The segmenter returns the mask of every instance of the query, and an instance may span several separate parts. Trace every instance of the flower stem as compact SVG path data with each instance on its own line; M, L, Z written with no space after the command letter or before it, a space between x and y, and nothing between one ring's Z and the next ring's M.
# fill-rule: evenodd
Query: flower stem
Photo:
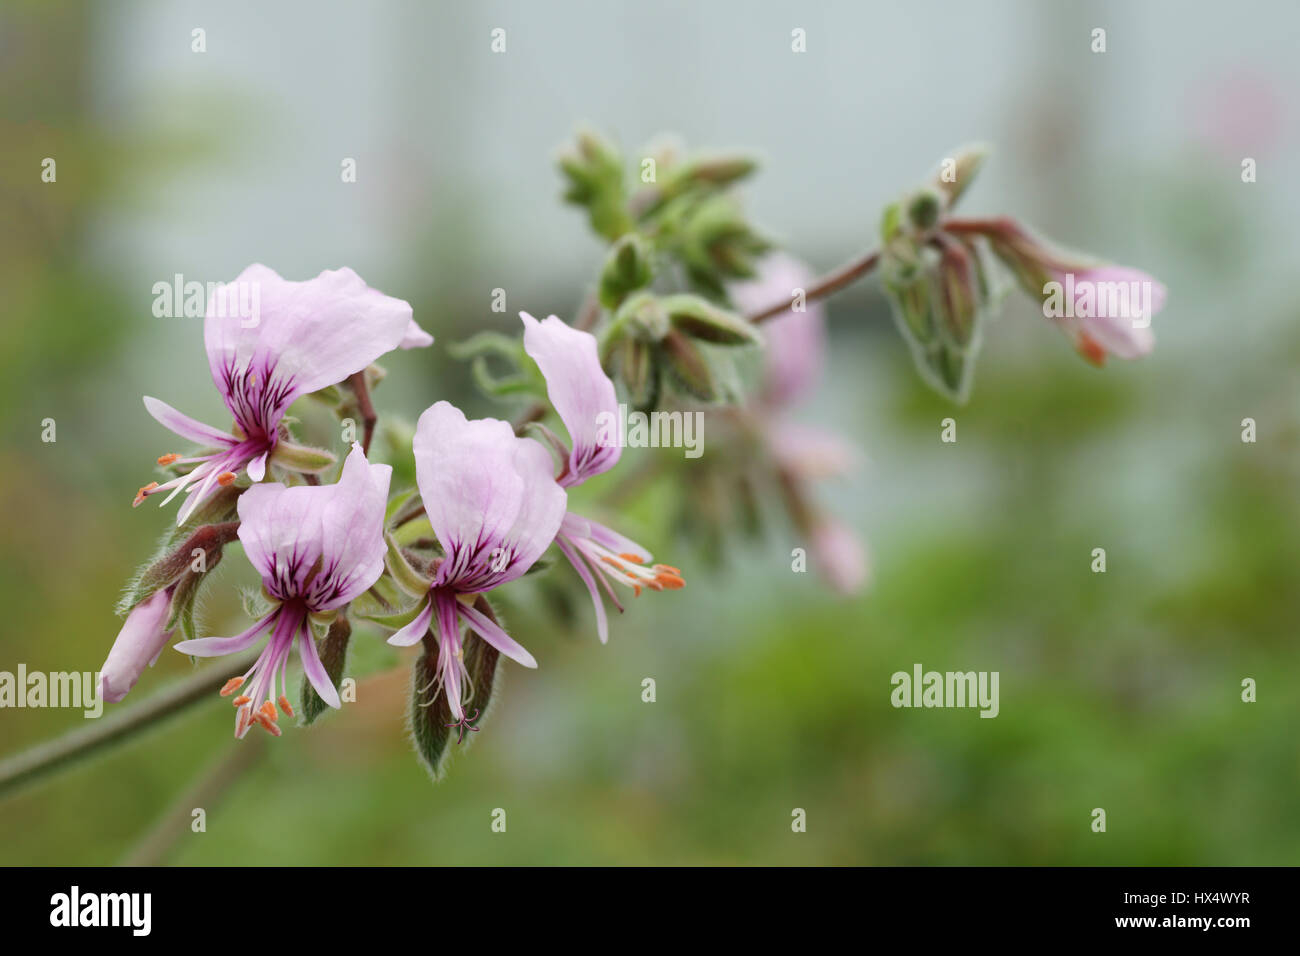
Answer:
M258 652L250 652L205 668L165 688L153 696L131 707L0 761L0 796L5 795L53 771L70 765L112 744L156 725L162 720L215 693L232 677L245 673L256 659Z
M372 438L377 419L377 415L372 404L365 378L365 370L354 374L348 380L356 397L359 411L362 416L364 429L362 445L363 452L368 456Z
M880 256L879 250L871 250L818 279L805 290L805 301L809 302L824 298L846 287L873 270L878 263ZM791 310L791 303L788 297L746 316L751 323L756 324Z

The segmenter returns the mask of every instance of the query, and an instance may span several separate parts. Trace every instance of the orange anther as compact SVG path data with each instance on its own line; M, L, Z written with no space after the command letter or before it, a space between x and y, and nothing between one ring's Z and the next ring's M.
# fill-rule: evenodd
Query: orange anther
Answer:
M232 701L232 705L238 708L243 706L251 702L251 698L246 695L241 695Z
M221 472L217 477L217 483L223 487L228 486L236 480L236 473L229 471Z
M278 737L281 736L282 732L278 725L263 712L260 711L253 715L253 720L274 736Z
M1078 351L1083 358L1095 366L1100 367L1104 365L1107 355L1105 348L1100 343L1085 334L1080 337L1078 345Z
M278 703L281 710L290 717L294 717L294 712L289 702L285 696L281 695L278 699Z
M618 556L623 560L630 563L639 564L645 563L639 555L628 553L622 553Z
M670 574L677 576L681 576L681 571L677 568L664 564L654 564L654 570L658 572L667 572Z
M225 683L220 692L220 696L229 696L243 684L245 678L241 676L232 678Z
M158 482L150 482L150 483L138 489L138 491L133 502L133 507L139 505L152 491L158 487Z
M274 723L278 718L278 714L274 705L270 700L266 700L261 707L258 713Z
M634 597L639 597L641 593L641 585L633 584L634 593Z
M181 455L177 453L168 453L157 458L157 464L161 466L169 465L180 459Z
M656 582L664 588L671 590L675 590L684 587L685 583L682 578L676 575L666 573L662 573L656 578Z

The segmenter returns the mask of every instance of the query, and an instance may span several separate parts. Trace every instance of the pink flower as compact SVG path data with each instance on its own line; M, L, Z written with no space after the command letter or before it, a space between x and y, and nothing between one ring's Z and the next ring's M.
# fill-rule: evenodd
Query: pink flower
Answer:
M431 525L445 555L434 574L427 602L413 621L390 637L388 643L405 647L420 642L435 621L439 649L437 678L453 717L464 720L463 704L472 690L464 663L460 629L462 622L500 652L527 667L537 667L534 657L484 614L458 598L494 589L521 576L543 553L557 533L565 511L566 492L552 480L551 458L544 447L530 439L517 437L508 423L494 419L467 420L460 410L444 401L429 407L419 419L413 444L419 490Z
M822 376L825 363L826 339L824 308L819 302L806 304L805 311L797 312L791 309L766 321L761 327L765 343L765 371L761 388L763 403L776 407L788 406L808 393ZM775 253L764 258L759 267L759 275L754 279L729 285L728 294L743 313L753 313L784 298L792 300L796 289L806 290L815 277L807 265L783 253Z
M621 454L621 437L612 433L620 417L615 387L599 363L596 340L590 333L570 327L554 315L540 322L522 311L525 350L536 361L546 380L548 396L564 424L572 445L557 481L563 487L575 486L614 467ZM623 608L609 583L611 579L640 594L643 586L653 590L678 589L685 585L678 569L661 564L646 567L652 555L635 542L602 525L567 512L555 541L589 590L595 610L601 643L608 641L608 624L600 592L601 587L621 613Z
M257 484L238 498L239 536L249 560L261 575L264 591L276 606L242 635L182 641L175 650L201 657L219 656L244 651L269 629L271 636L260 656L245 675L230 680L220 693L227 697L251 681L249 688L232 701L237 709L236 736L241 738L255 722L279 737L277 706L292 717L285 675L288 659L296 642L306 676L323 701L337 709L341 700L318 656L308 617L338 610L373 585L383 571L385 550L383 523L392 468L368 462L359 444L354 444L336 485L287 487L278 483Z
M812 555L823 576L833 589L842 595L849 596L856 594L869 582L870 572L866 553L858 537L848 527L831 518L821 518L814 528L812 539Z
M122 627L100 671L100 696L104 701L114 703L121 701L134 686L147 666L152 666L172 635L165 627L170 615L173 587L166 587L157 591L132 609Z
M1053 316L1084 358L1097 365L1102 365L1109 354L1122 359L1135 359L1150 354L1156 342L1150 326L1152 316L1164 307L1168 295L1165 286L1143 271L1120 266L1100 266L1092 269L1054 272L1054 280L1060 283L1067 307L1062 315Z
M256 287L261 310L253 322L241 315L227 315L221 299L210 301L203 332L212 377L235 421L232 434L194 420L154 397L144 397L145 407L154 418L176 434L203 447L203 452L187 457L172 453L159 458L159 465L194 465L187 473L160 484L154 481L140 489L134 503L138 505L148 496L170 490L164 505L184 489L190 496L178 513L178 525L218 486L232 483L242 469L254 483L262 480L279 438L281 421L290 405L299 397L342 381L393 349L415 347L433 341L414 323L410 304L370 289L352 269L327 270L311 281L285 281L270 268L254 264L235 280L236 287Z

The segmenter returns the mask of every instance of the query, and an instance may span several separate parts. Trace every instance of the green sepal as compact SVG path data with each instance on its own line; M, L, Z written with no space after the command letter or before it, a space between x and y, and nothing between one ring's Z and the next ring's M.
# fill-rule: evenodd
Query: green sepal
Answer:
M608 309L614 310L632 293L649 285L653 278L654 271L650 248L644 239L634 233L630 233L621 237L611 248L601 272L598 290L599 301Z
M756 328L744 318L729 310L718 307L698 296L687 294L679 294L662 298L659 303L674 328L693 338L714 344L727 346L761 344L761 338Z
M342 679L351 633L351 626L347 613L340 613L334 619L324 637L317 641L317 653L328 676L337 689ZM300 698L301 707L300 724L306 726L314 722L329 706L319 695L305 676L301 679Z
M430 633L422 640L422 652L413 665L409 722L413 743L419 758L435 781L443 777L453 743L459 739L467 746L476 734L465 731L463 738L449 709L445 692L437 683L439 646L437 638ZM499 652L471 631L463 637L464 664L469 675L473 694L463 705L474 726L482 727L498 695ZM492 614L484 599L475 606L485 613Z
M393 581L401 591L412 597L427 595L430 589L431 581L410 564L399 545L391 533L385 533L386 548L385 564Z
M270 459L271 463L288 470L308 474L320 474L331 468L337 461L337 457L328 450L294 443L281 439L276 444Z

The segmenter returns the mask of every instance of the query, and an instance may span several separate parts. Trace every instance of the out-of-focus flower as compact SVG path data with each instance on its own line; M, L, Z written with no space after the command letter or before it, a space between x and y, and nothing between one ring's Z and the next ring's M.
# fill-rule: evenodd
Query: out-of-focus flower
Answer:
M986 239L992 252L1008 267L1024 291L1043 306L1045 316L1057 324L1084 358L1095 365L1102 365L1109 354L1122 359L1136 359L1152 352L1155 342L1150 319L1165 306L1167 291L1163 284L1141 270L1099 262L1082 254L1060 249L1012 219L1005 217L989 220L951 220L944 224L947 230L959 236L976 235Z
M812 271L803 263L784 253L773 253L759 262L759 275L754 279L736 283L728 287L729 296L743 313L754 313L785 297L792 301L791 309L770 319L762 325L765 367L761 388L762 400L771 407L787 407L809 394L817 384L825 365L826 337L824 308L820 302L807 303L804 311L796 312L792 307L797 290L806 291L814 278Z
M252 683L232 701L237 709L236 736L243 737L254 722L279 737L277 707L292 716L284 673L295 642L307 679L324 702L337 709L341 699L319 658L312 633L311 616L329 616L369 588L383 572L385 548L383 522L391 474L389 465L370 464L355 442L336 485L287 487L278 483L257 484L239 497L238 511L241 522L238 534L249 560L261 575L264 593L275 603L273 609L240 636L193 639L176 644L176 650L202 658L244 651L269 629L272 637L247 673L228 682L220 693L226 697Z
M462 622L504 655L528 667L537 667L534 657L483 612L460 598L491 590L524 575L554 539L565 513L566 491L553 480L551 458L544 447L531 439L517 437L508 423L494 419L468 420L458 408L444 401L427 408L418 421L413 444L418 486L428 519L445 555L434 573L426 603L411 622L388 638L391 645L406 646L420 642L435 621L439 647L437 679L451 713L458 721L465 718L463 704L471 691L459 627Z
M194 465L189 471L161 484L153 482L140 489L134 503L168 490L164 505L184 489L190 496L178 512L178 525L219 485L231 484L242 469L254 483L264 479L269 459L293 468L293 462L271 458L282 443L281 422L288 408L299 397L342 381L393 349L417 347L433 340L413 322L411 305L369 288L352 269L327 270L311 281L287 281L265 266L255 263L235 279L235 288L256 288L259 313L251 319L224 307L225 298L210 300L203 332L212 377L235 421L230 434L194 420L154 397L144 397L145 407L154 418L176 434L201 446L204 450L190 457L171 453L158 458L159 465Z
M1164 307L1167 295L1165 287L1151 276L1138 270L1119 266L1103 266L1074 272L1056 272L1052 281L1060 286L1064 308L1059 309L1060 314L1050 313L1084 358L1100 366L1109 354L1122 359L1136 359L1148 354L1154 349L1155 339L1150 326L1152 316ZM1053 295L1049 292L1046 305L1051 305Z
M806 265L785 254L772 254L760 262L758 278L727 288L732 299L746 313L756 312L787 296L793 306L760 326L765 342L766 365L758 399L751 408L754 422L778 476L790 516L799 533L809 536L813 563L833 589L846 594L858 592L868 579L866 552L851 530L812 504L809 483L848 474L856 468L860 455L845 439L825 429L789 420L789 410L814 389L824 372L826 357L825 311L819 303L808 304L803 312L793 310L797 290L806 290L815 277Z
M595 337L552 316L540 322L530 315L520 312L524 327L524 348L543 372L549 397L568 432L571 445L557 481L560 486L571 487L612 468L621 456L621 436L617 432L620 411L613 383L601 367ZM598 634L603 644L608 640L608 622L600 592L602 588L620 612L624 609L610 584L611 578L639 595L643 587L658 591L684 587L679 569L663 564L649 565L652 555L635 542L597 522L567 512L555 543L572 565L590 593L596 613Z

